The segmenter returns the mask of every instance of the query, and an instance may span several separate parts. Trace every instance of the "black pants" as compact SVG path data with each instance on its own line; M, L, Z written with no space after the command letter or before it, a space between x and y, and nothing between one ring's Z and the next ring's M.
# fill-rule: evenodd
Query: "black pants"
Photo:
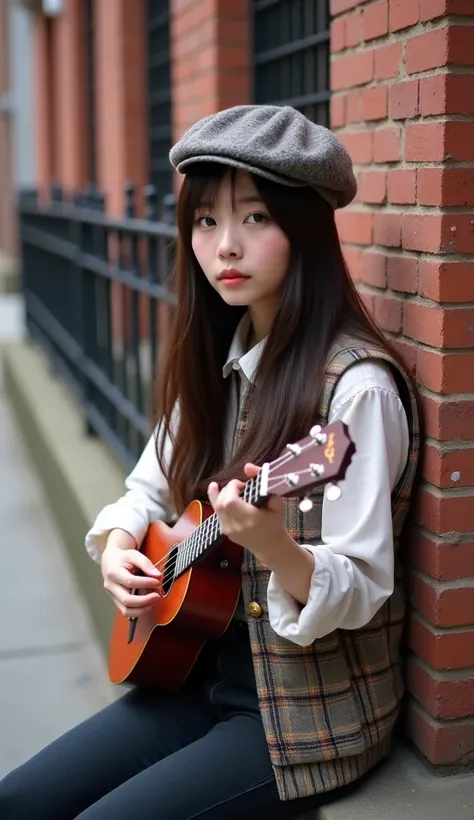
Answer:
M347 787L331 793L288 803L279 800L258 706L247 626L234 622L222 638L207 645L185 687L177 695L134 690L57 740L0 782L0 820L139 820L190 820L197 817L212 820L252 819L270 816L274 820L294 817L346 793Z

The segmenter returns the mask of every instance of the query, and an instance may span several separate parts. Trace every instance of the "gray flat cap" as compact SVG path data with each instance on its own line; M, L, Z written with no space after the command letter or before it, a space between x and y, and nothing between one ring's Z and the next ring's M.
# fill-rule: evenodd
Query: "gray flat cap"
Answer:
M171 164L180 173L185 173L188 166L198 162L217 162L248 171L278 183L294 187L311 186L323 196L334 209L344 207L353 200L357 189L350 156L340 140L328 129L312 122L291 106L244 105L227 109L203 118L193 125L173 147L170 153Z

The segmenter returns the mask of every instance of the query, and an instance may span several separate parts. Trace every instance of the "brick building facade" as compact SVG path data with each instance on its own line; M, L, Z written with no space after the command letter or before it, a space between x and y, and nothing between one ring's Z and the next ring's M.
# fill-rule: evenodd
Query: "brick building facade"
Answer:
M417 377L423 402L427 440L410 554L412 611L410 615L407 726L412 739L429 763L439 767L472 763L474 754L474 0L296 0L149 0L68 1L59 19L37 16L35 35L38 181L44 192L54 178L68 188L78 188L93 180L106 194L109 213L121 214L124 180L131 179L140 186L155 178L162 194L174 184L166 164L167 147L196 119L223 107L246 102L291 102L324 122L330 92L330 123L352 154L360 189L355 203L338 215L338 225L350 269L378 323L396 344Z

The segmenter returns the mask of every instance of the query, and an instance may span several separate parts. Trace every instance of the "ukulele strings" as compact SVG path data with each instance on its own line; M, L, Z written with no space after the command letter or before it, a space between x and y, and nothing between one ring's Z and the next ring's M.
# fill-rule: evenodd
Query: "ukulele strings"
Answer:
M269 489L273 489L284 480L284 476L273 477L272 482L272 488L270 484L271 473L283 466L294 458L292 452L281 456L272 463L268 473L269 482L268 480ZM162 579L162 584L166 584L174 575L179 554L187 539L185 539L179 546L174 561L169 562ZM169 552L161 559L153 565L158 569L160 565L166 566L172 552ZM311 442L301 449L303 451L311 447L315 446L315 442ZM307 467L305 470L295 471L295 475L300 475L308 471ZM216 514L208 518L205 523L211 520ZM215 533L217 538L219 533Z

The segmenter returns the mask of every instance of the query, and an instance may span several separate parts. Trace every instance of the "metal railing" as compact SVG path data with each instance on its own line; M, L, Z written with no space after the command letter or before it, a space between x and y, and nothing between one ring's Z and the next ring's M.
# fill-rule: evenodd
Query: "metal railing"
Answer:
M161 220L157 221L156 193L150 185L145 190L146 214L144 219L135 217L135 188L129 183L125 191L125 218L113 218L104 213L104 197L94 189L66 197L58 186L53 186L50 200L43 204L35 191L22 192L19 202L19 212L23 291L28 333L42 345L55 371L72 390L83 408L87 433L98 435L110 446L128 470L135 463L150 433L151 385L176 299L170 281L173 247L177 231L174 222L175 199L172 194L164 198Z

